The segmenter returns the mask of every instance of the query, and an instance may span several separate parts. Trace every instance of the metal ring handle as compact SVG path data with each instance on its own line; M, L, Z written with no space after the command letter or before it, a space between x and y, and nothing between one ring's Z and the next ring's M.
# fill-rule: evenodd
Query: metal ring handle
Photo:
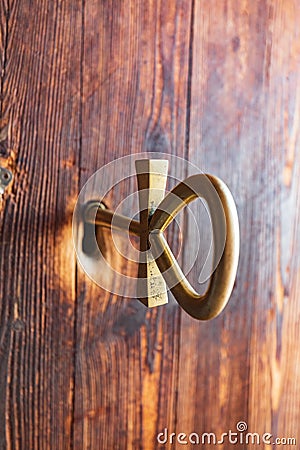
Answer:
M154 213L149 224L149 239L152 253L166 283L181 306L187 313L199 320L208 320L214 318L224 309L232 292L237 270L239 254L239 225L237 212L234 200L227 186L217 177L205 174L198 174L188 178L176 186L162 201ZM204 198L208 205L212 222L215 256L220 250L222 255L210 280L208 291L203 295L198 294L185 277L166 241L163 232L181 209L186 205L198 197Z

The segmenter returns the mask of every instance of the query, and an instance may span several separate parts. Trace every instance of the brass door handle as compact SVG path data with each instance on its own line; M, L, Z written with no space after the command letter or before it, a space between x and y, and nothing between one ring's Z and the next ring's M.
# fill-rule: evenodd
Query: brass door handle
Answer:
M104 207L98 202L90 202L86 205L84 217L85 222L112 229L125 230L140 237L140 255L138 287L138 297L145 304L150 307L164 304L168 302L167 289L171 290L175 298L187 313L199 320L208 320L217 316L227 304L233 288L237 270L239 254L239 225L237 212L234 200L227 186L218 178L211 175L199 174L193 175L181 182L164 197L168 166L168 161L158 160L138 160L136 164L139 191L140 211L140 222L136 221L124 216L118 215ZM207 203L211 218L213 232L214 250L214 265L215 269L210 279L208 291L203 295L198 294L185 277L165 238L163 233L174 218L182 209L196 198L203 198Z
M149 238L153 255L159 268L178 303L192 316L200 320L207 320L216 317L226 305L232 292L237 270L239 254L239 225L236 207L232 196L227 186L217 177L210 175L198 174L188 178L176 186L163 200L151 218L149 226ZM186 205L199 197L204 198L208 205L212 221L214 241L216 248L213 255L222 255L219 261L216 261L216 268L211 277L208 291L203 295L198 294L190 284L178 264L164 236L163 232L179 211ZM212 194L210 182L218 194L219 199Z

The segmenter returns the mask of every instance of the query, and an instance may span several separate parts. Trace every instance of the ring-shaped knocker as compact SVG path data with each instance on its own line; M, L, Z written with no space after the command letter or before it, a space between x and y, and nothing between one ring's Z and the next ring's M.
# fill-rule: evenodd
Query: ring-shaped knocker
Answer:
M204 174L192 175L181 182L165 196L165 191L168 167L168 160L140 160L135 162L138 181L140 209L140 222L107 210L100 202L91 201L86 206L84 216L85 223L107 228L121 230L137 235L140 239L140 255L138 281L138 297L146 305L151 307L168 303L167 290L171 291L177 301L186 312L195 318L201 320L208 320L217 316L225 307L230 297L234 284L237 270L239 255L239 225L237 212L234 200L226 184L215 176ZM213 272L210 278L209 286L205 294L201 295L193 288L183 273L166 240L163 232L182 209L196 198L201 198L206 201L210 215L213 234Z
M149 239L153 256L167 284L178 302L186 312L197 319L204 320L212 319L220 313L226 305L232 292L237 270L239 254L239 225L237 212L234 200L227 186L217 177L210 175L198 174L188 178L176 186L163 200L159 205L151 218L149 225ZM214 256L222 254L219 261L214 261L216 268L211 277L208 291L203 296L197 293L184 275L173 254L165 238L163 233L179 211L196 198L202 198L206 201L209 208L213 230ZM212 185L218 195L212 189Z

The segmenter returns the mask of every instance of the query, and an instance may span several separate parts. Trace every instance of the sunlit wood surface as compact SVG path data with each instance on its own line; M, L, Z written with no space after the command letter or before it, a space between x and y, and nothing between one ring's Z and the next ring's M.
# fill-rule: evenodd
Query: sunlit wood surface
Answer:
M97 449L102 450L183 448L178 442L159 446L155 437L167 427L169 433L214 432L219 436L245 420L249 431L281 437L295 437L300 447L300 299L300 189L300 3L296 0L131 1L111 0L0 0L0 157L14 172L14 184L0 202L0 449ZM226 181L237 203L241 228L241 255L236 285L228 307L217 319L204 323L194 321L171 300L168 305L148 310L138 301L118 298L93 285L77 266L73 248L71 228L72 212L78 193L91 174L114 158L142 151L158 151L181 156ZM184 231L183 260L193 246L193 225ZM176 248L178 233L174 228L172 249ZM228 442L221 449L238 448ZM251 448L244 444L238 444L239 449Z

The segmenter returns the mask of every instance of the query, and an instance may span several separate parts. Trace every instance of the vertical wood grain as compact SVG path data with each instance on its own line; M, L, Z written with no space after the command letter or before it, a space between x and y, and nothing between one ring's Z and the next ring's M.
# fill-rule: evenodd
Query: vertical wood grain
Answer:
M195 11L192 70L190 137L189 159L197 163L203 170L220 176L230 187L237 203L241 228L241 255L235 289L229 304L222 315L212 322L201 324L182 314L179 370L178 427L186 432L214 432L219 436L230 429L236 431L236 423L241 420L248 423L248 431L261 433L270 432L275 437L299 437L299 413L296 404L299 400L299 358L297 345L300 308L297 301L297 292L299 288L298 229L299 193L299 160L296 149L299 144L299 88L300 58L298 22L300 11L296 1L280 2L210 2L209 7L206 2L195 2ZM190 226L185 247L187 254L195 232ZM238 448L249 448L245 443ZM235 448L228 443L226 448Z
M94 1L85 3L84 14L83 58L82 75L83 82L82 121L81 186L96 169L115 158L143 151L155 151L183 155L186 137L186 109L191 7L182 1L159 1L135 2L111 1L99 3ZM135 299L123 299L91 285L82 273L78 271L78 306L76 366L75 417L75 447L98 448L101 441L102 448L155 448L157 432L167 424L174 429L176 421L176 404L179 322L178 307L172 302L164 308L147 309ZM108 198L108 206L114 209L122 199L131 194L134 186L131 180L126 180L116 194Z
M0 275L1 279L0 304L1 338L0 393L0 447L10 449L70 448L72 444L74 369L75 263L71 232L72 211L78 190L78 161L80 136L79 119L80 98L79 93L79 79L80 57L77 48L80 43L77 33L81 25L81 2L35 2L25 1L1 1L1 129L5 131L1 144L1 156L11 161L15 176L12 191L1 203L0 222Z
M0 201L0 449L157 449L156 436L166 427L169 433L214 432L218 435L234 428L239 420L247 421L249 432L270 432L275 437L296 437L299 443L299 304L299 192L300 30L300 9L296 0L190 1L74 1L0 0L0 160L14 171L14 185ZM208 323L198 322L186 315L171 298L169 305L148 311L140 302L112 295L92 284L76 265L71 236L72 210L80 189L92 173L112 159L144 151L156 151L186 157L203 170L221 177L230 187L237 203L241 228L241 256L236 284L230 303L220 317ZM194 249L196 230L190 216L183 222L184 249L181 263L187 264ZM134 183L130 179L108 197L109 206L115 207L123 196L131 194ZM171 248L178 251L178 228L172 228L169 236ZM195 285L204 255L200 255L190 276ZM182 448L174 442L164 448ZM185 175L176 167L178 179ZM226 444L223 448L229 449L237 446Z
M265 206L260 215L261 221L261 231L259 261L260 268L254 306L257 313L254 317L251 339L252 364L250 374L249 418L251 425L260 431L267 428L275 436L296 436L299 443L299 408L300 390L299 385L300 363L297 344L299 337L300 308L298 298L299 286L299 203L300 199L299 184L300 161L298 148L300 141L299 116L300 106L300 35L299 30L300 8L298 2L288 1L283 4L277 3L272 10L272 22L268 28L268 41L271 42L268 58L268 74L264 86L266 100L264 126L262 130L262 140L265 151L264 170L264 178L268 184L259 197ZM256 373L259 364L260 381L258 384Z

